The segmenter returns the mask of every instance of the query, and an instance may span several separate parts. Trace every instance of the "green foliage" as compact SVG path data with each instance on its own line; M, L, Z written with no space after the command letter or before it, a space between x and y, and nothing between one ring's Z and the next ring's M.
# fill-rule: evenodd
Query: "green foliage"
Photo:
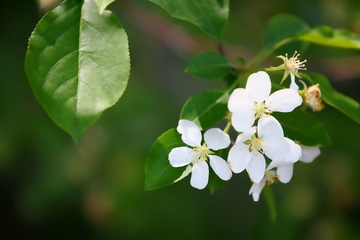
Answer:
M318 120L308 113L303 111L300 109L296 109L289 113L273 113L273 114L281 124L283 128L285 135L286 136L291 139L297 141L301 144L308 146L325 146L330 145L331 141L324 126Z
M304 32L295 37L297 39L309 42L323 45L331 47L348 48L360 49L360 36L352 32L342 29L333 29L328 26L322 26Z
M207 129L213 126L222 119L224 118L228 110L227 107L227 101L229 97L228 93L218 90L210 90L205 92L197 94L191 97L184 105L180 115L180 119L185 119L190 120L194 122L203 129Z
M168 158L169 153L173 148L183 146L185 145L176 129L170 129L159 137L155 142L151 148L145 167L145 172L146 176L145 183L145 190L153 190L174 183L181 175L185 171L186 167L173 168L170 164Z
M212 37L217 41L220 42L221 36L227 22L228 15L229 9L229 0L199 0L195 1L191 0L149 0L164 9L168 13L173 17L190 22L200 28L204 32L208 34Z
M210 51L206 51L193 56L190 60L187 67L185 71L196 76L200 78L211 80L224 78L228 74L229 74L232 69L232 65L228 62L226 58L220 54L216 52Z
M43 17L36 27L29 40L29 45L25 61L25 69L31 86L36 97L53 121L67 132L77 141L86 129L98 119L103 111L117 102L126 88L130 67L127 35L114 15L107 10L100 14L93 0L79 1L67 0Z
M294 36L304 31L309 29L309 26L302 20L295 16L288 14L280 14L270 19L267 25L265 30L264 45L266 49L272 49L274 50L279 47L279 44L283 44L287 42Z
M97 5L99 9L100 13L102 13L109 4L115 1L116 0L94 0Z

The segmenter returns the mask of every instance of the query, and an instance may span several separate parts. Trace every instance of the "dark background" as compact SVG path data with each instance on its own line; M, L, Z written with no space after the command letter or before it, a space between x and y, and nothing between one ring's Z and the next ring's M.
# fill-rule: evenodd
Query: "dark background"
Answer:
M84 134L78 145L62 130L51 121L33 95L23 69L28 37L47 8L43 5L40 9L36 1L20 0L16 1L1 1L0 28L0 110L0 239L210 239L360 239L360 129L359 125L329 106L315 116L322 121L329 132L333 145L322 148L322 154L312 164L296 163L292 181L287 184L274 184L273 188L277 210L277 221L272 223L263 195L256 204L248 194L251 185L246 174L235 175L228 184L213 195L207 190L200 191L192 188L188 178L171 186L150 192L144 192L144 164L152 144L160 134L177 125L182 105L193 94L213 88L223 87L220 83L206 82L184 73L187 62L192 55L204 50L216 49L215 42L188 24L172 19L156 6L142 0L118 0L109 7L118 17L128 34L131 58L131 74L127 90L116 105L103 113L102 117ZM231 62L237 55L249 60L261 49L264 29L268 20L277 13L291 13L303 19L312 27L326 24L335 28L344 28L360 34L360 1L321 0L315 1L249 1L230 1L231 7L229 21L224 33L224 48ZM302 53L302 58L308 60L307 70L320 72L328 77L336 89L360 101L360 51L336 50L311 45L307 52Z

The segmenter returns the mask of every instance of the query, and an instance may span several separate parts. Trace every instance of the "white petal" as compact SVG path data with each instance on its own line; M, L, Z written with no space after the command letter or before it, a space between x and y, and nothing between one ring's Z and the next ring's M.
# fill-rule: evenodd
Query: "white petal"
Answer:
M253 183L253 184L249 192L249 194L252 194L253 198L253 199L256 203L259 199L261 192L263 189L266 183L266 179L264 178L259 182L261 183Z
M264 101L268 98L271 91L271 83L269 75L265 72L263 71L259 71L259 72L251 74L247 80L246 89L248 91L249 99L255 102L259 103Z
M288 153L289 151L289 147L284 137L272 135L265 135L262 140L263 145L262 143L263 150L266 156L273 160L283 160Z
M270 110L278 112L290 112L294 110L294 109L302 104L302 98L298 93L298 92L292 89L282 89L277 91L272 94L266 99L265 104Z
M277 169L277 175L279 176L279 180L283 183L287 183L291 180L293 173L293 164L286 164L288 165L279 166Z
M208 148L216 151L217 150L227 148L230 144L231 141L229 136L228 134L223 132L221 129L217 128L211 128L205 132L204 137L205 142Z
M312 162L316 157L320 155L320 151L319 147L305 146L301 146L302 150L301 155L299 160L303 162L308 163Z
M191 178L190 181L191 186L198 189L204 189L208 183L209 171L207 163L204 161L202 162L196 163L193 165Z
M217 176L218 174L219 178L225 181L229 180L231 178L232 174L231 170L230 170L229 166L225 160L218 156L214 155L209 155L210 163L210 165L216 174Z
M253 109L253 105L244 105L242 108L238 109L234 112L233 111L231 119L233 127L236 131L241 132L245 131L252 127L253 124L255 120L255 112L251 109Z
M288 138L285 138L286 141L289 147L288 148L288 153L286 154L285 161L289 162L294 163L300 159L302 150L301 149L300 145L297 144L292 140Z
M252 159L251 159L246 168L247 171L252 181L256 183L259 183L264 176L265 170L265 159L263 155L259 153L257 155L253 155Z
M239 142L234 145L230 150L228 156L228 162L230 166L232 171L235 173L239 173L243 171L247 166L250 160L252 155L250 154L253 154L249 152L249 146Z
M185 147L178 147L173 149L172 149L168 156L169 158L170 164L174 167L181 167L187 165L193 161L196 155L196 154L191 148Z
M200 146L202 138L200 129L194 122L187 120L181 119L183 120L179 120L177 131L182 135L181 137L184 143L188 145L193 147Z
M242 105L244 101L248 101L248 97L247 92L244 88L236 88L231 94L228 101L228 108L230 112L234 112L238 109L242 108Z
M258 124L258 135L259 137L266 136L271 136L269 135L276 136L284 136L283 130L281 125L280 124L273 116L269 115L260 118Z
M297 91L298 91L299 88L295 81L295 76L290 70L290 73L291 83L289 88L294 90Z
M236 143L241 142L245 142L246 140L250 140L253 135L255 134L257 128L258 127L254 126L250 128L249 129L244 131L243 133L239 134L236 140Z

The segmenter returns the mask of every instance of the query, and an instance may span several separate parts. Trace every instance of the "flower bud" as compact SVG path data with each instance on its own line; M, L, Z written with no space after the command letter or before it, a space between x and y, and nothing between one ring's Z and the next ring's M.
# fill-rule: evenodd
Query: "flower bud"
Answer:
M324 104L322 103L321 92L318 84L311 86L305 90L304 97L307 104L309 106L314 110L312 111L320 111L324 108Z

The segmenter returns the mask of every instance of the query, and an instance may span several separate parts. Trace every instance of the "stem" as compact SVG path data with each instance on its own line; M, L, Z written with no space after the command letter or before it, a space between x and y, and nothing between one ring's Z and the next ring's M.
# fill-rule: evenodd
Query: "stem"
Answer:
M231 120L230 122L229 118L226 126L223 131L224 133L228 133L230 129L231 125Z
M220 42L218 45L218 49L219 53L223 55L224 56L225 56L225 52L222 44Z

